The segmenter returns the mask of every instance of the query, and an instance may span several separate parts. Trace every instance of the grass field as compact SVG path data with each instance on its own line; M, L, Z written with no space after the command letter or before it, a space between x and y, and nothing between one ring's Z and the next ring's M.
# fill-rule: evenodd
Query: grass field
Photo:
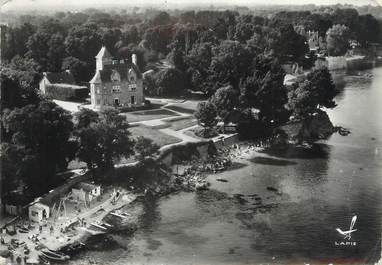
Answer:
M169 109L183 113L189 114L193 114L195 111L195 110L180 106L175 105L171 105L169 106L164 107L168 109Z
M135 122L151 120L165 118L175 116L179 116L176 114L168 110L162 109L157 109L155 110L139 111L135 112L125 113L120 114L126 116L128 122Z
M165 134L156 129L142 125L138 126L134 126L129 129L133 137L144 136L144 137L152 139L155 143L161 147L165 145L181 142L182 140L178 138Z
M176 131L180 130L193 126L197 124L197 120L192 116L190 117L174 118L174 119L170 121L166 121L167 124L168 122L170 128Z
M181 103L175 103L165 107L166 108L174 110L180 112L188 114L192 114L196 111L197 107L198 104L203 101L195 100L188 100Z

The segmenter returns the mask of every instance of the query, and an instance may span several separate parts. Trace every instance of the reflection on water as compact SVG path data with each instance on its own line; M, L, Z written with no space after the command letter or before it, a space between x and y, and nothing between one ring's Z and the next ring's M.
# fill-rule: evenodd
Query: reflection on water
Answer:
M82 254L70 264L88 264L88 260L102 264L207 264L312 263L333 264L344 263L366 263L373 264L380 256L381 221L382 211L381 206L382 148L382 67L372 70L373 78L365 81L355 76L347 76L343 78L347 82L346 86L337 98L338 107L327 112L334 124L350 129L352 133L346 137L334 135L328 140L315 145L311 150L300 148L291 148L284 152L274 151L258 154L248 161L241 161L240 166L232 170L207 177L211 184L211 190L197 193L179 193L162 199L157 202L145 202L145 215L140 219L143 227L132 236L112 235L121 247L108 252L91 250ZM352 241L356 242L357 246L335 246L335 242L344 241L343 237L335 229L348 230L351 218L355 215L359 216L355 225L357 231L352 233ZM223 178L229 182L216 181Z

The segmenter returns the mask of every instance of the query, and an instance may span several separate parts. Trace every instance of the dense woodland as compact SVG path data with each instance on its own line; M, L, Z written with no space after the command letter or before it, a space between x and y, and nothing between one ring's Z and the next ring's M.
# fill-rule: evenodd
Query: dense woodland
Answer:
M200 91L209 100L199 106L196 116L204 127L209 129L215 126L218 120L229 123L232 116L239 116L239 120L246 126L244 131L255 128L257 133L266 133L276 126L289 120L291 116L303 118L313 114L322 107L334 108L335 87L327 69L313 69L305 81L288 88L283 85L285 73L281 65L285 63L297 63L307 69L312 68L315 58L309 52L305 31L317 31L327 44L328 55L343 55L347 52L350 40L357 41L362 48L367 49L370 44L381 41L381 23L371 15L361 15L354 9L325 8L314 11L283 11L267 17L241 13L237 11L207 11L168 12L151 10L144 13L120 11L107 12L91 9L81 12L58 12L50 16L26 15L17 17L17 23L10 23L7 31L5 51L5 62L0 71L2 95L2 167L8 191L16 187L22 180L33 193L43 192L41 185L48 189L56 184L53 176L56 172L65 170L69 161L76 158L87 163L88 167L111 168L115 159L133 155L135 151L142 158L158 150L148 139L141 139L136 143L130 139L127 122L115 111L110 110L100 113L82 111L75 118L52 102L38 95L37 87L43 71L57 72L70 68L78 84L86 84L95 72L95 56L103 44L115 56L130 59L133 53L137 54L141 72L152 70L145 78L146 95L182 97L188 91ZM163 62L171 66L163 68Z

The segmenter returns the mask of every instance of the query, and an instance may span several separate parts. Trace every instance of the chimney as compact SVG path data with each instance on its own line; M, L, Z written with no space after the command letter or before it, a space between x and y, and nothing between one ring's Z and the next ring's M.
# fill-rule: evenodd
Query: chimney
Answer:
M136 54L132 54L132 63L136 65L137 67L137 55Z

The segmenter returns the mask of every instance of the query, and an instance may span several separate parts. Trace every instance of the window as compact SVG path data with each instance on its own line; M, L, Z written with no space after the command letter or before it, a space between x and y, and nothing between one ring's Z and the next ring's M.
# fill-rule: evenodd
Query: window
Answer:
M97 88L96 91L97 94L100 94L100 88Z
M120 103L119 98L115 98L114 101L114 103L117 107Z
M100 105L100 99L97 99L96 102L97 105Z
M117 93L121 92L121 89L119 85L114 86L112 87L112 91L113 93Z
M136 89L136 84L129 84L128 86L128 90L131 91L135 91Z
M135 104L135 96L131 96L131 104Z

